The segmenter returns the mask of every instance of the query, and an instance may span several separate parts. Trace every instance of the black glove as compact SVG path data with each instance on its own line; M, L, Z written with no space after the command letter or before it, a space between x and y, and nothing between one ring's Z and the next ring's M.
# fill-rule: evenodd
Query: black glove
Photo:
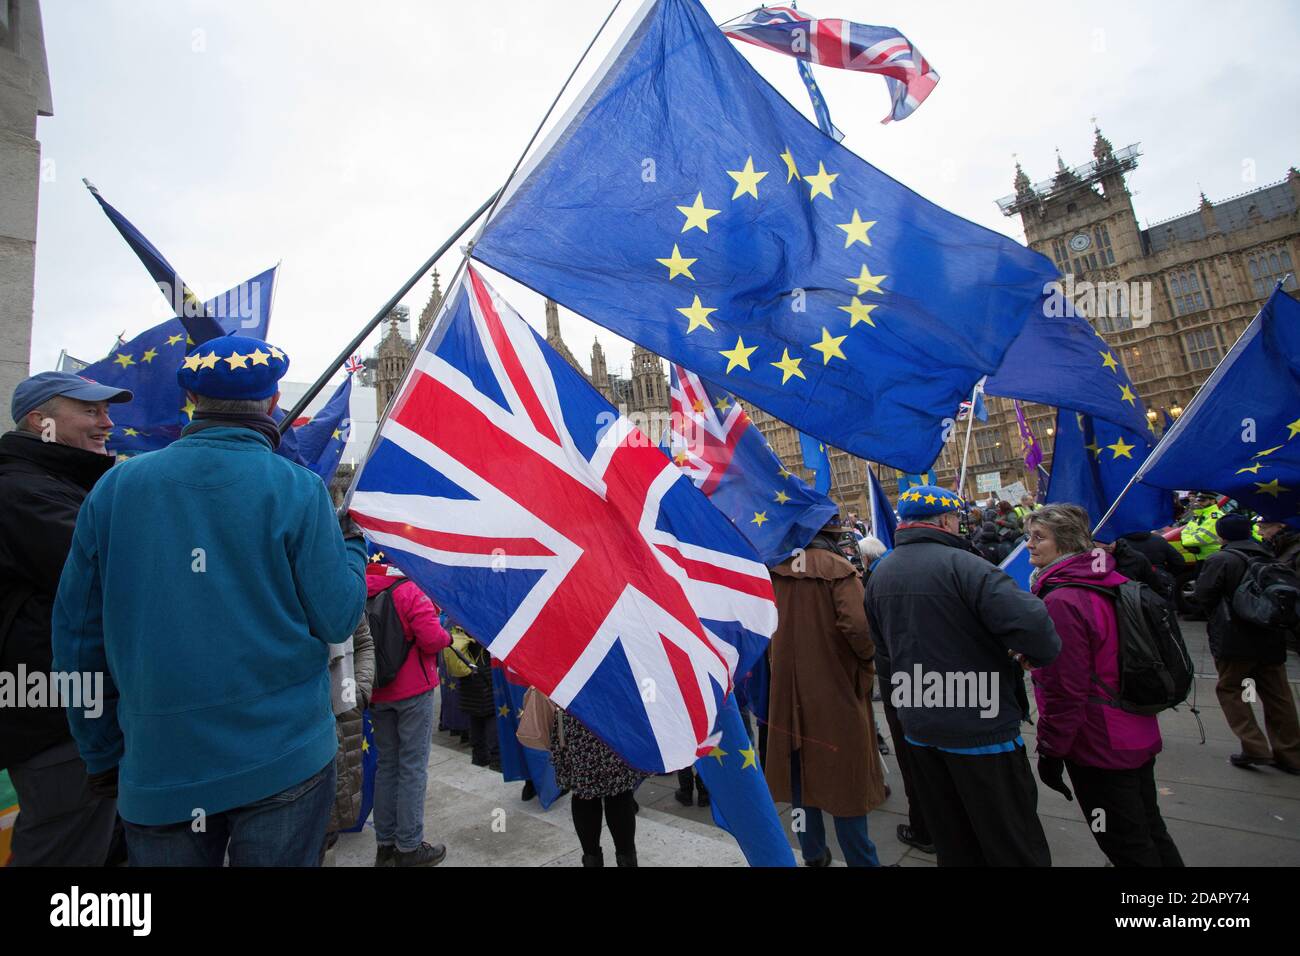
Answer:
M1069 801L1073 800L1071 789L1065 784L1063 777L1065 768L1064 759L1039 754L1037 765L1037 771L1040 781L1047 787L1060 793Z
M93 774L87 774L87 781L88 789L94 794L102 798L117 798L118 767L114 766L108 770Z
M364 538L360 528L353 520L348 511L341 508L336 511L336 514L342 535L345 540L352 538Z

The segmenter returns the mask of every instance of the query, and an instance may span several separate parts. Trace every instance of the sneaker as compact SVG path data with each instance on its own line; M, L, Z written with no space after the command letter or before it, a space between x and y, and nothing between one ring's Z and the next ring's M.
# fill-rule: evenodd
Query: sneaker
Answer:
M394 845L378 845L377 852L374 867L390 867L395 865L396 849Z
M1232 766L1244 769L1253 769L1259 765L1268 765L1273 763L1272 758L1262 757L1257 757L1242 753L1237 753L1229 756L1229 761Z
M932 854L936 852L933 843L927 843L917 838L909 824L899 824L896 831L897 838L900 842L913 847L925 853Z
M521 800L527 802L535 798L537 793L534 783L529 779L524 785L521 795Z
M394 865L398 867L417 867L436 866L445 859L446 851L445 844L431 845L426 842L422 842L419 848L408 852L396 851Z
M805 860L804 866L817 868L828 867L831 865L833 857L829 847L827 847L824 854L820 859L813 861Z

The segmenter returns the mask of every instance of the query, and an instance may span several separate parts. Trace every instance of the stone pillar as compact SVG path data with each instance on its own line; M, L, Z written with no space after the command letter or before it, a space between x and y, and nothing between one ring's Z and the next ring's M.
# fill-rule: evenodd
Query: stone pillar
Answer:
M38 186L41 174L41 151L36 136L36 117L52 115L52 101L43 36L39 0L5 1L6 10L0 10L0 404L0 430L9 428L9 402L17 383L30 374L31 331L33 315L34 277Z

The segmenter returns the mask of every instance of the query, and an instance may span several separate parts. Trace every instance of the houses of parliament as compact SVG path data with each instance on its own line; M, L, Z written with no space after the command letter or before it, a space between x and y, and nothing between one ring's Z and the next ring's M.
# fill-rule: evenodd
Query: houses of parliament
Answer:
M1134 325L1129 316L1099 315L1088 319L1127 370L1154 423L1167 411L1175 418L1251 321L1279 281L1296 296L1295 262L1300 259L1300 171L1292 166L1281 180L1215 202L1202 193L1194 210L1148 226L1140 226L1125 179L1141 155L1137 143L1118 150L1096 128L1092 161L1070 168L1058 155L1055 175L1035 184L1016 162L1013 193L996 202L1005 216L1019 215L1029 246L1049 258L1076 283L1142 283L1149 296L1149 321ZM578 361L561 338L557 304L546 300L546 340L613 404L642 415L669 412L669 386L662 359L640 346L634 347L630 377L609 374L600 342L593 344L589 372ZM1025 469L1012 401L986 395L987 421L972 424L966 495L975 499L978 479L1002 488L1019 481L1032 491L1039 481ZM380 415L403 378L414 346L401 331L409 316L396 311L374 356L366 363L373 371ZM847 453L831 449L832 495L843 511L866 512L868 505L866 462ZM747 411L787 469L806 478L796 430L746 402ZM940 485L956 488L966 428L956 428L933 466ZM1025 415L1044 450L1044 467L1050 472L1056 409L1026 402ZM421 334L435 315L442 299L436 271L433 293L418 319ZM877 474L890 498L897 497L897 471L878 465Z

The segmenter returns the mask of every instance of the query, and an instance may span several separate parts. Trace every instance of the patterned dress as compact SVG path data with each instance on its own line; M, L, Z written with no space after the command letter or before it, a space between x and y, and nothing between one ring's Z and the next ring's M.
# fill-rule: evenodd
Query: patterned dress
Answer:
M576 719L561 709L557 709L557 718L551 732L551 753L556 779L560 786L570 789L575 797L591 799L617 795L635 789L648 775L634 769ZM561 745L561 724L563 744Z

